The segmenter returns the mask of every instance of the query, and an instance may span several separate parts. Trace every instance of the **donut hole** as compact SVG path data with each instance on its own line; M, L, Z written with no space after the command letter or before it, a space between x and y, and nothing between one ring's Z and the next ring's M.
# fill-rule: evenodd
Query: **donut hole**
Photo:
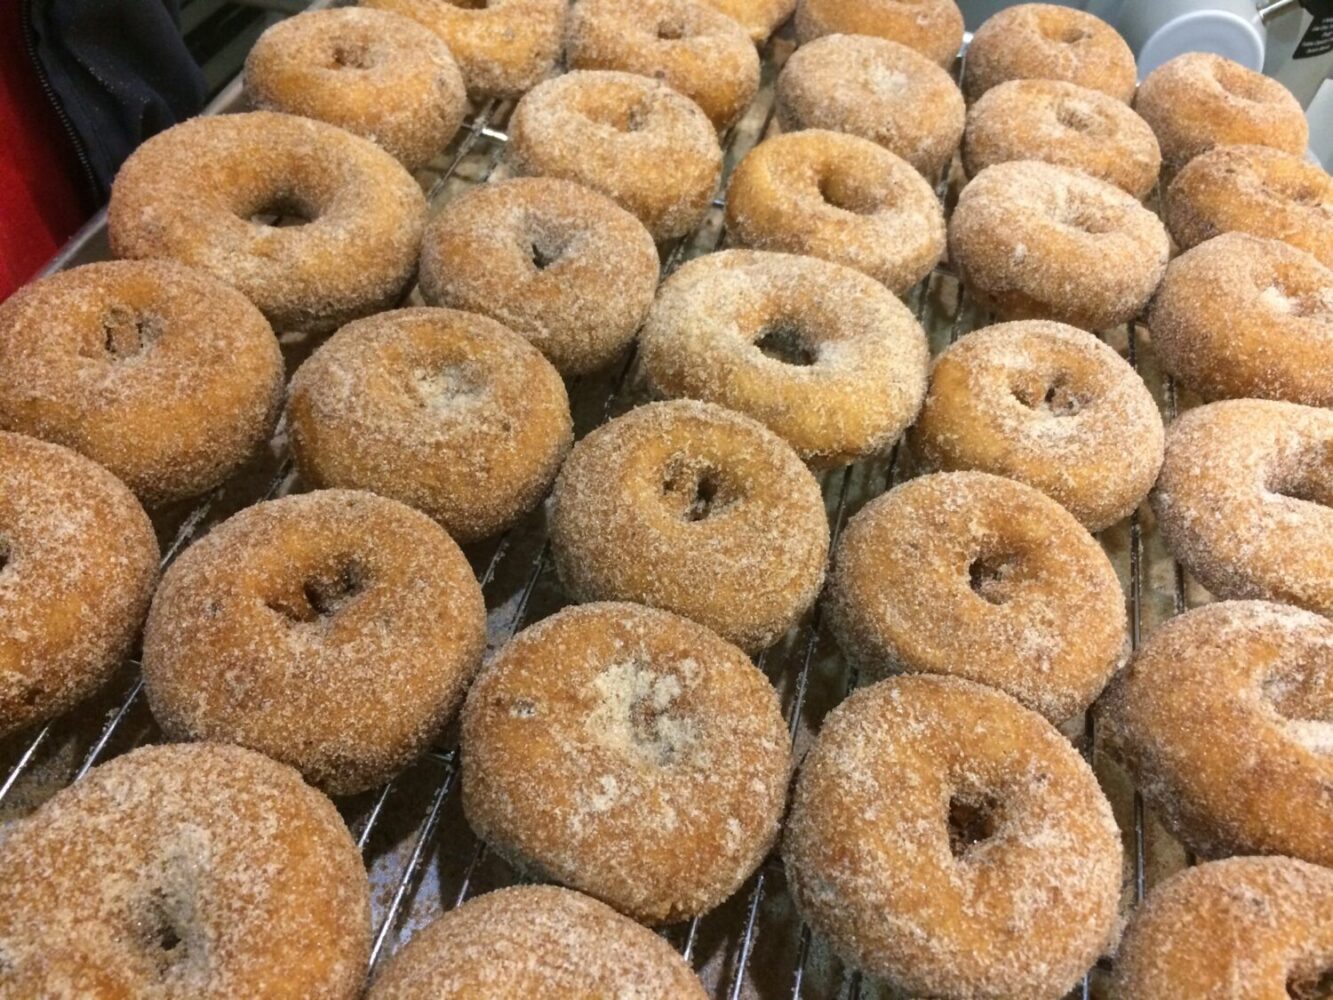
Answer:
M11 563L12 547L9 538L4 534L0 532L0 575L9 569Z
M818 191L824 202L836 209L858 215L872 215L878 212L882 205L882 199L875 194L851 182L840 174L830 174L820 178L818 182Z
M345 610L366 590L368 585L363 568L356 561L348 560L335 568L333 572L317 574L306 579L296 600L275 600L268 607L298 624L314 624L333 618Z
M1013 555L997 555L983 554L971 561L967 568L969 587L976 596L990 604L1000 606L1007 604L1015 595L1014 585L1020 568L1019 560Z
M1063 376L1057 375L1054 379L1026 382L1012 388L1013 395L1027 408L1055 417L1067 417L1077 415L1086 404L1085 400L1071 389Z
M1328 202L1327 187L1298 177L1285 176L1269 180L1266 185L1268 192L1278 200L1310 208L1321 208Z
M686 522L700 522L714 516L731 503L732 499L719 472L710 466L681 462L669 466L662 484L662 495L664 503L674 516Z
M1259 300L1275 312L1299 318L1333 320L1333 287L1313 287L1300 276L1278 272L1269 286L1260 290Z
M1215 80L1224 92L1238 100L1261 103L1268 99L1263 77L1243 68L1218 59L1214 64L1213 71Z
M528 231L525 240L525 252L534 270L542 272L557 264L569 251L569 240L565 236L540 230Z
M1118 227L1116 215L1110 207L1088 197L1079 195L1071 190L1058 216L1058 221L1064 226L1091 235L1099 235L1115 231Z
M1076 23L1072 23L1058 12L1040 12L1047 15L1038 17L1038 29L1042 37L1049 41L1064 45L1074 45L1091 38L1093 33L1088 27Z
M998 801L990 796L955 792L949 800L947 824L950 849L954 858L961 860L979 845L993 837L1000 826L1000 810Z
M646 129L653 106L636 91L620 97L614 94L587 95L593 98L584 100L578 110L587 119L595 124L626 134L636 133Z
M467 10L484 10L488 8L490 0L444 0L447 4L456 8Z
M1107 132L1105 119L1090 105L1079 101L1065 100L1058 103L1055 109L1055 116L1058 123L1066 129L1090 136L1103 135Z
M779 323L765 328L755 342L755 346L767 357L784 364L799 367L809 367L817 362L817 353L807 345L803 331L795 324Z
M1333 967L1310 974L1297 974L1288 979L1286 986L1288 996L1295 1000L1333 1000Z
M340 40L333 45L329 58L329 68L336 70L348 69L365 70L373 68L376 64L374 53L369 43L363 40Z
M114 361L127 361L138 357L147 351L162 335L164 323L161 317L155 314L144 312L122 305L112 305L102 316L102 342L94 352Z
M1333 754L1333 688L1321 683L1321 665L1307 660L1294 662L1288 661L1279 663L1264 676L1262 683L1262 697L1286 723L1287 734L1298 743L1316 753Z
M1319 443L1314 448L1297 455L1288 463L1273 470L1266 485L1269 492L1291 499L1333 509L1333 441Z
M638 659L611 664L592 680L596 707L588 716L587 727L594 738L625 756L635 757L652 766L666 767L680 761L697 737L694 722L681 712L681 699L685 689L675 673L654 668Z
M655 38L660 41L680 41L692 37L692 33L681 17L668 17L659 21L655 27Z
M409 378L409 392L421 408L440 410L475 402L484 394L485 381L481 374L474 366L465 364L446 364L442 366L413 368Z
M277 194L241 214L255 225L270 228L286 228L302 226L314 221L319 213L309 204L292 194Z
M133 917L135 934L141 949L162 976L171 969L186 960L189 951L185 931L184 922L165 894L153 891L138 907Z

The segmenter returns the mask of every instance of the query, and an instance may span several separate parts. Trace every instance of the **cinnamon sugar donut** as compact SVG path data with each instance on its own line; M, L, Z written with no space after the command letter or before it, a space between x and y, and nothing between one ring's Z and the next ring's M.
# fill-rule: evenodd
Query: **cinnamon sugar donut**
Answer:
M462 725L462 804L470 825L491 847L523 869L587 892L634 918L651 923L673 922L706 913L730 897L760 864L778 837L791 767L788 733L773 686L741 651L699 625L665 612L630 604L606 603L569 608L523 631L485 667L468 697Z
M632 997L636 1000L706 1000L707 995L688 964L664 939L592 898L556 886L509 887L477 897L440 917L414 936L389 963L369 991L368 1000L509 1000L514 997Z
M1127 517L1145 499L1162 464L1164 431L1156 403L1137 372L1113 349L1087 332L1058 323L1030 321L997 325L968 334L943 352L935 361L924 406L912 433L913 451L924 467L939 470L974 469L1021 481L1058 501L1091 531L1099 531Z
M10 831L0 847L0 866L21 876L0 880L0 952L5 958L2 988L6 997L201 998L265 997L274 1000L351 1000L359 996L370 947L369 888L358 850L332 803L302 782L296 771L237 746L202 744L143 747L95 768Z
M487 315L527 338L565 375L582 375L601 369L625 352L647 313L657 288L660 264L653 238L637 219L608 198L572 182L549 178L519 178L476 186L449 202L427 227L421 258L421 290L427 302Z
M544 498L572 442L572 423L566 389L557 371L523 338L486 317L452 310L417 308L388 312L347 325L303 363L290 386L287 411L293 453L303 480L313 486L369 490L413 506L434 518L457 541L467 543L499 533L531 510Z
M1065 6L1043 3L1026 3L1007 7L987 19L974 34L964 63L963 88L969 102L978 100L985 92L1006 81L1024 79L1064 81L1107 94L1126 105L1133 100L1137 84L1137 71L1134 56L1124 39L1109 24L1090 13Z
M247 57L244 71L245 91L255 107L323 120L376 142L411 170L421 167L443 151L463 121L467 101L463 78L446 44L420 23L390 12L363 8L333 8L306 12L275 23L260 36Z
M1099 956L1115 925L1121 882L1121 845L1115 820L1090 768L1057 729L1000 692L952 678L905 677L887 680L857 691L829 714L798 778L784 843L787 877L798 911L841 957L910 997L1055 997L1064 995Z
M659 242L684 236L697 227L709 209L721 174L722 152L710 120L697 105L662 82L627 73L603 71L574 71L537 86L519 102L510 120L507 153L510 166L519 174L551 176L575 181L604 194L638 217Z
M243 292L278 329L330 330L353 318L385 309L396 301L413 278L426 212L425 198L413 178L394 158L371 142L330 124L290 115L259 111L193 118L151 137L128 158L114 181L107 222L111 250L117 257L174 259L206 270ZM294 215L309 220L300 226L275 226L256 219L274 215Z
M1175 837L1200 856L1217 857L1233 854L1283 854L1326 865L1333 864L1333 658L1333 621L1295 607L1256 601L1227 601L1197 608L1169 620L1155 632L1112 686L1104 715L1107 746L1126 763L1146 801Z
M726 200L726 226L729 239L739 246L817 257L860 270L898 294L906 292L937 265L945 246L944 212L931 186L909 163L871 141L851 135L816 129L778 135L754 147L732 174Z
M381 784L423 752L450 717L479 662L485 641L485 611L479 586L457 545L430 519L392 500L354 491L328 490L261 503L234 515L185 551L166 573L154 599L144 636L143 677L154 716L170 739L219 739L253 748L298 767L309 780L334 794L348 794Z
M830 532L819 485L792 449L761 424L715 405L684 400L644 405L594 431L577 443L556 481L550 517L551 541L556 567L567 591L576 601L629 600L668 610L700 622L748 651L764 648L785 633L813 603L822 584Z
M131 493L105 469L65 448L15 434L0 432L0 736L64 713L107 681L128 655L148 607L156 579L159 553L151 523Z
M1333 406L1333 272L1304 252L1285 243L1238 233L1226 233L1199 245L1172 261L1155 298L1149 320L1155 352L1166 370L1207 399L1249 397L1280 399L1316 406Z
M1184 414L1168 430L1165 461L1152 499L1161 532L1173 555L1214 595L1220 598L1259 598L1294 604L1328 616L1333 611L1333 453L1333 410L1265 400L1234 400L1205 405Z
M859 272L810 257L726 250L684 264L663 286L641 335L640 363L650 386L658 395L706 400L753 417L785 439L807 462L824 467L843 465L865 456L886 454L918 413L924 393L929 352L925 334L909 310L881 285Z
M908 46L946 68L952 65L962 45L964 33L964 18L954 0L798 0L795 19L796 36L801 46L829 34L864 35L883 38Z
M930 474L907 482L867 505L848 523L838 546L825 607L832 630L845 655L863 672L877 677L896 671L952 675L996 687L1055 722L1066 720L1094 701L1122 659L1126 643L1126 616L1119 582L1106 554L1086 530L1054 500L1023 484L977 471Z
M1051 319L1094 331L1116 326L1136 317L1148 302L1164 274L1171 241L1159 219L1130 194L1093 176L1029 159L996 164L980 172L963 190L949 226L949 251L967 288L982 304L1005 319Z
M804 45L789 57L776 83L776 115L783 130L823 129L855 135L875 142L907 161L933 182L938 179L953 157L964 131L965 102L950 74L909 47L888 40L859 35L828 35Z
M572 9L566 43L566 61L570 69L626 71L661 80L698 104L720 133L737 122L752 102L759 86L760 66L756 49L744 27L703 0L581 0Z
M742 25L755 43L762 43L791 16L796 6L796 0L704 0L707 5L730 17Z
M1004 82L987 91L969 110L963 144L963 163L968 174L974 176L995 163L1019 160L1037 160L1084 172L1116 186L1141 200L1156 187L1162 159L1153 129L1125 104L1101 92L1061 81L1021 79Z

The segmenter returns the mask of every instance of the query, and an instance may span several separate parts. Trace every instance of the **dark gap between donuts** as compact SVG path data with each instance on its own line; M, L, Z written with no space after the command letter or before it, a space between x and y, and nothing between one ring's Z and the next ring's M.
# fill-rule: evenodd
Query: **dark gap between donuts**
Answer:
M968 565L969 586L978 597L993 605L1002 606L1012 598L1012 578L1017 567L1016 561L1009 556L984 556L976 559Z
M1294 976L1287 981L1287 993L1294 1000L1333 1000L1333 967L1308 976L1304 975Z
M148 313L143 313L122 305L116 305L109 308L103 316L103 350L105 355L116 361L132 359L142 354L161 336L163 325L161 317Z
M755 342L756 347L766 356L782 363L794 366L811 366L817 361L817 354L806 345L801 329L793 324L780 323L766 328Z
M315 577L306 581L302 589L303 600L289 604L283 601L269 602L270 608L297 623L308 624L337 615L367 588L363 569L355 561L348 561L331 577Z
M993 836L999 825L999 806L997 801L989 797L984 797L979 801L956 794L950 798L948 814L948 831L951 852L956 859L961 859L975 846Z

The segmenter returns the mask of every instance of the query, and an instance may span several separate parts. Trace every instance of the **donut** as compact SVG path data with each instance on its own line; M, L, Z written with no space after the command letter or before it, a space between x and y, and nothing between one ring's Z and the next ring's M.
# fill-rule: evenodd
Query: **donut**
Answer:
M1283 242L1237 233L1226 233L1202 243L1171 262L1148 315L1154 349L1165 370L1207 399L1253 397L1285 400L1315 406L1333 406L1333 273L1310 255Z
M685 264L663 285L640 338L640 365L650 387L659 396L701 399L753 417L788 442L804 460L818 467L836 467L872 455L885 455L916 416L925 392L929 351L925 334L908 308L874 280L858 272L811 257L737 250L707 255Z
M864 35L882 38L908 46L946 68L952 66L962 46L964 35L963 15L954 0L798 0L795 17L795 29L798 42L802 46L829 34Z
M1333 959L1333 871L1289 858L1246 857L1217 861L1180 871L1151 893L1129 924L1117 954L1112 991L1113 1000L1175 1000L1179 997L1314 1000L1327 996Z
M171 740L219 740L246 746L298 768L308 780L332 794L349 794L381 784L422 753L452 714L480 660L485 641L485 610L478 584L458 547L428 518L394 501L361 492L330 490L259 503L229 518L184 552L163 577L145 627L143 667L147 696L156 720Z
M1091 704L1123 660L1127 626L1124 601L1116 573L1102 549L1074 517L1047 496L1021 483L980 472L949 472L919 476L873 501L848 522L837 548L825 610L833 634L847 658L865 675L878 677L897 672L952 675L1000 689L1053 722L1065 721Z
M1128 766L1145 801L1177 839L1199 856L1211 858L1235 854L1282 854L1329 866L1333 860L1333 666L1333 621L1302 609L1259 601L1224 601L1194 609L1169 620L1155 632L1113 684L1104 705L1102 736L1107 747Z
M247 56L244 69L244 89L254 107L319 119L376 142L411 171L423 166L442 152L463 121L467 102L463 78L447 46L427 28L409 18L386 11L362 8L333 8L302 13L275 23L260 36Z
M1245 144L1264 145L1302 157L1309 142L1309 127L1299 102L1280 82L1219 55L1206 52L1189 52L1173 58L1148 74L1139 87L1134 107L1156 132L1168 175L1172 175L1191 159L1218 145Z
M447 203L427 227L422 249L419 284L427 302L489 316L530 340L563 375L585 375L604 367L625 352L646 315L655 294L661 264L652 237L638 219L606 197L572 182L549 178L517 178L474 187Z
M1004 82L988 90L969 110L963 141L963 165L971 177L994 164L1018 160L1038 160L1085 173L1114 185L1141 201L1156 187L1162 159L1153 130L1126 104L1098 91L1058 80L1020 79Z
M732 175L726 198L726 226L729 239L737 246L817 257L864 272L901 295L934 269L945 248L945 215L931 185L909 163L875 143L853 135L814 129L780 135L762 142L747 154Z
M0 847L3 870L24 875L0 880L0 953L5 957L3 986L6 997L190 997L205 998L262 997L274 1000L351 1000L359 996L370 947L369 885L358 851L332 802L302 782L297 772L246 749L218 744L142 747L96 768L10 830Z
M645 923L675 922L708 912L732 896L767 855L777 839L791 770L790 740L774 688L743 652L701 626L667 612L625 603L597 603L566 609L523 631L487 665L469 694L462 718L462 805L470 826L490 847L525 871L578 889Z
M159 552L151 524L135 497L105 469L64 447L0 431L0 737L64 713L104 684L127 657L146 613L157 576Z
M516 98L551 74L560 56L568 6L567 0L375 0L360 0L360 6L400 13L421 23L443 40L462 71L468 94L475 100Z
M391 959L368 993L367 1000L508 1000L513 997L624 997L636 1000L706 1000L707 995L688 964L664 939L601 903L579 893L557 887L532 885L506 888L477 897L432 922Z
M777 28L790 18L796 6L796 0L703 0L706 4L737 21L749 34L752 40L758 44L767 40Z
M938 180L957 150L964 129L965 109L963 99L950 74L909 47L888 40L860 35L827 35L799 48L785 63L776 85L776 115L782 130L823 129L851 134L875 142L908 162L931 181Z
M426 199L409 173L390 155L370 141L323 122L272 112L253 112L192 118L148 139L124 163L113 185L107 219L110 248L117 257L173 259L205 270L243 292L277 328L320 332L334 329L353 318L386 309L400 297L412 279L426 216ZM298 216L305 224L282 227L259 219L274 216Z
M626 600L661 608L701 623L749 652L766 647L786 632L813 603L822 585L830 534L819 484L792 449L760 423L713 404L679 400L643 405L593 431L576 444L555 483L549 517L553 559L564 588L574 601Z
M1209 404L1187 412L1168 429L1164 464L1152 499L1162 536L1171 552L1198 581L1218 598L1251 598L1279 601L1333 616L1333 503L1333 410L1262 400L1234 400Z
M487 317L445 309L413 308L389 312L348 324L316 351L297 371L288 394L287 415L293 453L303 481L315 487L368 490L412 506L434 518L457 542L470 542L504 531L542 501L573 441L568 395L557 371L524 339Z
M1110 809L1089 766L1055 728L1002 693L954 678L900 677L859 690L830 713L799 773L783 847L788 882L799 913L845 960L911 997L1062 997L1098 957L1116 921L1121 879L1121 841Z
M760 72L759 56L745 28L703 0L582 0L572 8L566 39L566 61L570 69L622 71L659 79L697 103L720 133L728 129L742 117L758 91Z
M1053 322L1029 321L995 325L969 334L945 350L934 362L924 406L911 434L912 450L922 467L934 470L979 470L1023 482L1057 501L1090 531L1100 531L1130 515L1148 495L1163 461L1164 431L1156 403L1141 378L1116 351L1088 332Z
M145 503L155 505L204 493L223 482L270 437L279 411L284 379L284 362L271 326L243 295L204 272L165 261L93 262L26 285L0 307L0 427L59 443L87 455L117 476Z
M1300 157L1261 145L1218 146L1190 161L1173 180L1166 192L1163 216L1174 239L1184 250L1191 248L1219 234L1234 231L1283 241L1315 255L1325 267L1333 267L1333 180L1324 170Z
M1133 196L1108 183L1082 173L1034 160L1001 162L982 171L964 188L949 224L949 253L969 291L984 306L1005 319L1050 319L1093 331L1118 326L1136 317L1148 303L1165 271L1171 242L1160 220Z
M606 195L640 219L656 240L667 241L693 232L707 213L721 175L722 151L710 120L696 104L660 81L624 72L583 70L571 72L537 86L518 103L509 122L508 164L516 174L551 176L577 182Z
M1027 79L1069 82L1107 95L1127 105L1133 100L1137 84L1137 70L1134 55L1123 38L1105 21L1086 11L1048 3L1024 3L1004 8L987 19L974 34L964 63L963 88L969 102L976 101L992 88L1007 81Z

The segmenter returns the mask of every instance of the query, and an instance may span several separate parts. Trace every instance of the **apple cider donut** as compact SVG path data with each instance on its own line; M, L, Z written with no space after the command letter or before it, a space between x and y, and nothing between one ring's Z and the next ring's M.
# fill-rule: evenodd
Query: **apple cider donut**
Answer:
M508 162L516 174L552 176L574 181L604 194L638 217L659 242L677 238L694 231L708 211L721 175L722 153L714 128L699 106L662 82L629 73L587 70L570 72L536 87L517 104L509 123Z
M557 371L526 340L487 317L447 309L413 308L384 313L347 325L303 363L290 386L287 413L293 453L303 480L316 488L364 489L403 502L431 516L459 543L471 542L501 532L541 503L572 443L572 424L566 388Z
M1138 374L1114 349L1082 330L1052 322L1032 321L1000 324L969 334L946 349L935 361L924 406L912 432L913 451L924 467L937 470L977 470L1024 482L1056 500L1090 531L1099 531L1127 517L1144 500L1156 479L1163 457L1164 430L1156 402Z
M801 46L829 34L862 35L882 38L908 46L946 68L952 66L961 48L964 35L964 18L954 0L798 0L795 19L796 36Z
M1024 484L978 471L930 474L907 482L869 504L848 523L837 548L826 607L831 629L845 655L865 674L878 677L894 672L955 675L1000 689L1056 723L1068 719L1092 703L1122 661L1126 644L1126 615L1119 581L1105 553L1088 532L1055 501Z
M864 272L899 295L907 291L936 266L946 246L944 213L931 185L909 163L875 143L856 136L816 129L780 135L760 143L742 160L732 176L726 199L727 236L739 246L822 258Z
M141 145L123 165L113 185L107 221L111 250L117 257L173 259L208 271L245 294L279 330L330 331L350 319L382 310L397 301L413 277L427 210L423 193L411 176L393 157L370 141L323 122L270 111L195 117L154 136ZM300 216L303 225L281 226L257 220L274 216Z
M1333 866L1333 658L1333 621L1296 607L1257 601L1224 601L1194 609L1167 621L1149 639L1110 688L1103 717L1106 744L1127 765L1145 799L1173 835L1197 855L1211 858L1234 854L1280 854Z
M575 445L556 482L550 516L552 550L561 581L574 601L629 600L671 611L699 622L747 650L763 649L784 634L813 603L822 585L830 533L819 484L794 451L779 437L754 420L712 404L679 400L644 405L593 431Z
M798 777L783 848L789 885L799 913L848 962L910 997L1056 997L1064 995L1099 956L1115 925L1120 892L1122 855L1119 830L1091 769L1060 732L1001 692L953 678L901 677L858 690L828 715Z
M771 34L791 16L796 6L796 0L703 0L706 4L737 21L749 34L753 42L760 44L767 40Z
M305 784L294 770L251 751L222 744L156 746L134 750L92 770L7 833L0 850L3 870L24 875L0 880L0 952L4 957L3 993L6 997L195 998L202 1000L261 997L277 1000L353 1000L360 995L370 944L369 887L358 849L332 802Z
M949 225L949 251L969 292L1003 319L1051 319L1093 331L1117 326L1138 316L1158 286L1169 258L1170 240L1159 218L1124 190L1083 173L1034 160L1003 162L981 171L963 190Z
M469 822L480 838L521 869L589 893L632 917L648 923L674 922L707 913L731 896L767 856L778 836L791 769L789 737L774 688L742 652L700 625L666 612L631 604L597 603L566 609L519 634L483 670L468 697L462 720L462 804Z
M334 794L349 794L381 784L423 752L451 716L480 660L485 641L485 611L479 586L460 550L433 521L397 502L362 492L330 490L263 502L234 515L185 551L166 573L154 599L144 637L143 671L149 703L162 730L173 740L217 740L248 746L300 769L307 779Z
M0 432L0 737L61 714L102 686L127 657L146 613L157 576L159 550L151 523L134 496L105 469L68 449L20 435Z
M738 250L711 254L686 263L663 285L640 338L640 362L650 387L660 396L702 399L755 418L787 441L805 461L819 467L836 467L867 456L886 454L918 413L925 390L929 351L925 334L911 313L894 295L866 275L816 258Z
M1327 616L1333 615L1333 444L1333 411L1283 402L1247 399L1213 403L1184 413L1168 430L1165 461L1152 499L1161 532L1172 554L1216 597L1266 599L1304 607Z

